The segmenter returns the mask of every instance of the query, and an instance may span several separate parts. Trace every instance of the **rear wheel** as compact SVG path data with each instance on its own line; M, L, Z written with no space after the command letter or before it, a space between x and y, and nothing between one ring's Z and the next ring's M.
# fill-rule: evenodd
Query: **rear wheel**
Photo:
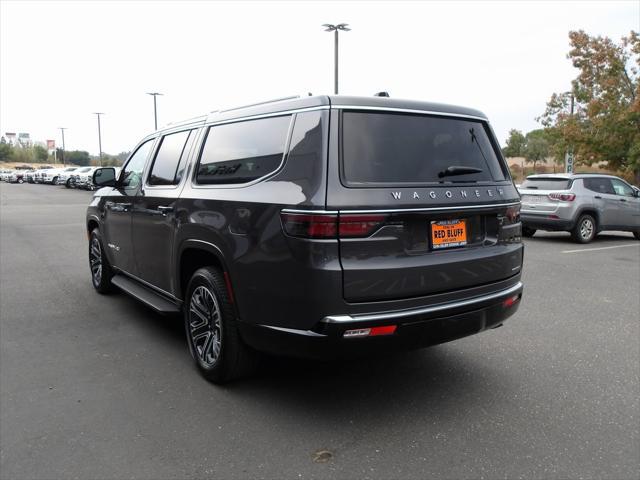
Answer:
M71 181L69 178L67 181L66 179L65 186L67 188L71 188Z
M637 231L633 232L634 237L638 240L640 240L640 231Z
M184 319L187 340L192 357L203 376L214 383L220 384L249 373L253 370L255 362L255 353L243 343L237 328L233 306L230 301L223 275L218 269L206 267L198 270L194 273L188 285L184 308Z
M597 226L596 221L592 215L588 214L582 214L579 218L576 224L571 233L574 240L579 243L588 243L592 241L595 237L597 233Z
M97 228L92 231L89 244L89 260L91 273L92 283L94 287L99 293L104 294L113 291L113 285L111 279L114 273L105 254L101 237L99 230Z
M527 227L523 227L522 230L522 234L523 236L528 238L533 237L536 232L536 229L531 228Z

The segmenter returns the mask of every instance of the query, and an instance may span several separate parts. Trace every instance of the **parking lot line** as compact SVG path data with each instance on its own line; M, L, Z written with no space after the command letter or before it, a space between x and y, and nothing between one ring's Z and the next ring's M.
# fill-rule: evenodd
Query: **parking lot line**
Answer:
M635 244L630 244L611 246L607 247L589 248L584 249L568 250L562 251L562 253L570 253L585 252L603 250L622 248L628 247L639 246L640 244L634 243Z

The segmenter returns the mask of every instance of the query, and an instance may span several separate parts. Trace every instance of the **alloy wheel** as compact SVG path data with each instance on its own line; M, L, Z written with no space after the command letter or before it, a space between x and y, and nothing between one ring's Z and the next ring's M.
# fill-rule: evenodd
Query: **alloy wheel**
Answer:
M580 226L580 233L583 239L587 240L588 239L592 237L594 230L594 225L591 219L587 218L584 218Z
M195 354L201 363L209 367L213 366L219 358L221 349L221 314L217 299L210 289L204 286L198 286L194 290L191 296L189 306L189 333Z
M92 279L95 286L99 286L102 278L102 265L101 248L100 243L98 238L94 236L91 241L89 255L91 272L92 274Z

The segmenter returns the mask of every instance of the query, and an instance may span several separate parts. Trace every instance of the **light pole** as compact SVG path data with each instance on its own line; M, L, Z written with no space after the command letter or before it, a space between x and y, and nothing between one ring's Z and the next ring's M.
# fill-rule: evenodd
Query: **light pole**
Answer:
M337 96L338 92L338 35L340 30L345 31L349 31L352 29L348 28L348 24L342 23L337 25L329 24L323 24L323 27L326 27L325 31L329 32L334 31L335 44L334 47L334 92Z
M153 96L154 108L154 120L155 130L157 130L157 111L156 98L159 94L161 96L164 94L156 92L151 92L153 93L146 93L149 95Z
M94 113L97 117L98 130L99 150L99 156L100 166L102 166L102 157L101 136L101 130L100 115L101 115L105 114L102 112L94 112Z
M63 166L66 166L65 161L65 157L64 159L65 153L65 143L64 130L67 128L65 127L59 127L60 131L61 129L62 137L62 158Z

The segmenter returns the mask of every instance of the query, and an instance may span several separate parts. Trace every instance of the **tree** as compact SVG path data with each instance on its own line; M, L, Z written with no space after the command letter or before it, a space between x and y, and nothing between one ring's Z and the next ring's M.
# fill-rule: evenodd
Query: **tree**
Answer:
M536 171L536 163L539 161L544 160L549 156L550 152L549 142L546 131L542 129L529 131L526 136L526 144L524 150L524 155L527 162L532 162L533 164L534 174Z
M579 71L577 78L573 80L571 92L553 94L540 120L544 126L556 131L558 140L553 150L573 148L576 163L589 164L605 161L612 168L634 172L636 179L640 184L640 36L634 30L617 44L607 37L591 36L581 30L569 32L571 49L568 57ZM575 101L575 113L571 114L570 107L572 96Z
M526 141L525 137L521 131L514 129L509 130L509 136L506 141L506 145L503 149L503 155L506 157L520 157L524 156L524 150Z
M13 155L13 147L9 144L5 142L1 142L3 143L0 143L0 161L10 161L10 160Z
M80 166L88 166L90 163L90 157L88 152L82 151L73 150L71 151L65 151L65 159L66 163L68 163Z
M33 154L34 158L37 163L43 163L47 161L48 157L48 150L40 145L35 145L33 148Z

